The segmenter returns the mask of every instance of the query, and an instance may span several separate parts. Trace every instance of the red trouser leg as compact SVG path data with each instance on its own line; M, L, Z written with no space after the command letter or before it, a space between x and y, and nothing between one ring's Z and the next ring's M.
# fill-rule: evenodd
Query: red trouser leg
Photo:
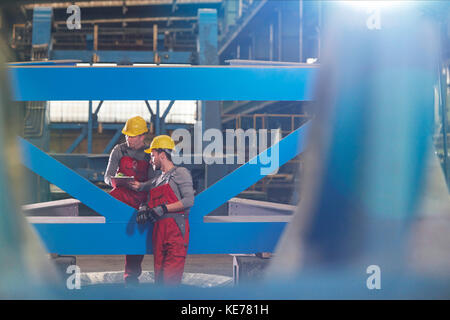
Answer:
M141 265L144 258L144 255L126 255L125 260L125 267L124 278L125 282L138 282L138 278L141 274L142 273L142 269Z
M175 245L171 245L167 251L166 250L165 258L163 262L163 283L167 285L176 285L180 284L182 279L184 268L185 263L186 255L181 252L184 248L184 243L178 243Z
M177 285L181 283L187 251L187 244L188 234L183 238L180 231L173 218L169 218L158 221L155 225L153 232L154 267L156 284ZM188 225L185 229L189 230Z
M163 229L160 225L159 227L160 221L158 221L157 223L156 221L153 231L153 242L152 240L154 259L154 274L155 284L161 284L162 282L162 269L164 257L163 242L164 244L163 237L160 235L163 230Z
M144 255L126 255L125 260L124 274L124 278L125 282L132 283L138 283L138 277L141 275L142 271L141 265L144 257ZM133 191L126 188L119 187L113 189L110 193L110 195L119 200L137 209L139 208L139 205L145 201L146 196L145 192L137 193Z

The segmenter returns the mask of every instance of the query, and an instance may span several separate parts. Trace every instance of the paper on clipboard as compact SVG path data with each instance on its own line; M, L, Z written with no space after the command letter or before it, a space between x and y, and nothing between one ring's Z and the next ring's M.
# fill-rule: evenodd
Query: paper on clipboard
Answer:
M124 186L128 185L129 182L135 181L134 176L114 176L116 177L111 177L111 181L113 186L115 187L120 186Z

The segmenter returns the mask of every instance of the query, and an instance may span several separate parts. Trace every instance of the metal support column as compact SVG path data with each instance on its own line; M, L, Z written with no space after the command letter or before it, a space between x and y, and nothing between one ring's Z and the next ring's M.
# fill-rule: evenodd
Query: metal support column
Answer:
M110 152L116 144L122 134L122 128L121 130L120 128L116 130L116 132L113 137L103 151L104 154L110 153Z
M87 143L87 152L88 154L92 153L92 140L93 122L92 104L92 100L89 100L89 115L88 122Z
M199 31L198 40L198 47L199 65L216 65L219 63L218 54L218 35L217 12L215 9L199 9L198 14ZM201 119L203 132L208 129L215 128L221 130L221 101L201 101ZM227 174L225 165L219 164L205 165L205 188L209 187L224 177ZM226 206L221 206L211 214L215 215L226 215Z
M77 138L72 144L66 151L65 153L72 153L81 142L86 137L87 133L87 127L88 126L84 125L80 134Z
M218 32L217 21L217 11L214 9L201 9L198 11L199 31L198 47L199 65L218 65L217 36ZM209 128L216 128L221 129L221 118L220 120L221 112L220 103L217 101L201 101L201 113L202 127L203 131Z
M160 102L158 99L156 102L156 107L155 124L155 132L156 136L160 135L161 130L160 129L161 120L160 115Z
M100 111L101 107L102 106L104 101L103 100L99 102L99 104L96 109L94 113L95 117L94 115L94 121L98 121L95 119L97 119L99 111Z
M26 105L26 112L29 116L25 120L25 125L24 132L27 139L36 146L47 152L49 151L50 139L50 133L48 129L49 122L48 109L48 101L36 102L29 101ZM52 7L37 7L33 9L32 34L31 60L45 60L49 58L51 47L51 28L53 12ZM30 191L35 202L42 201L46 201L50 200L50 185L46 180L30 172L30 176L31 186ZM38 122L34 120L39 119Z
M148 101L149 100L144 100L145 103L150 114L150 125L152 126L155 122L155 115ZM151 127L150 129L152 131L153 131Z
M169 104L162 115L160 121L161 119L161 134L167 134L166 125L166 118L171 109L175 102L175 100L171 100Z
M51 48L51 28L52 18L53 12L51 7L35 7L33 11L32 40L32 48L31 57L32 61L37 60L41 60L48 59Z
M153 119L154 115L155 116L148 101L146 99L145 102L148 109L152 119Z

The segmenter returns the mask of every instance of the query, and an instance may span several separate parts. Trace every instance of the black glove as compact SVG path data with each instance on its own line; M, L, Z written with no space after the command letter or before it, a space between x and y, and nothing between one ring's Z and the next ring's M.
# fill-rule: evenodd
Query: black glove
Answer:
M144 224L145 222L149 221L152 223L154 223L161 218L164 214L168 212L165 204L161 205L154 208L150 208L146 205L143 205L139 208L138 213L136 218L136 222L140 224Z
M150 211L151 209L145 204L140 206L138 212L137 210L136 222L140 224L144 224L146 221L150 219Z

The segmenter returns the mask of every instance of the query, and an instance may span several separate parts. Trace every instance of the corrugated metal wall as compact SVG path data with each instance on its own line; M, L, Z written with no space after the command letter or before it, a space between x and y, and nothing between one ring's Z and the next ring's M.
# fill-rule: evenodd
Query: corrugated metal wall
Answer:
M104 101L98 114L98 122L107 123L123 123L129 118L133 116L139 115L150 122L150 113L144 101ZM50 122L88 122L88 101L49 101ZM196 121L197 101L176 101L170 111L166 118L166 123L173 123L192 124ZM160 101L160 115L162 115L170 102L171 101ZM156 101L149 101L152 110L156 115ZM93 101L93 112L96 109L100 101Z

